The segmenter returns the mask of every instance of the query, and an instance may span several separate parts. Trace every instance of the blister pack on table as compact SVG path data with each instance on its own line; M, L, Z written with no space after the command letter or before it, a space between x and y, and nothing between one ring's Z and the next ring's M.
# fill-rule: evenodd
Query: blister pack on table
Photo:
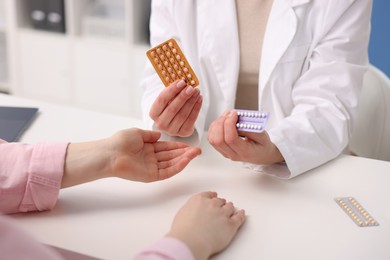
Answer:
M355 198L351 197L340 197L335 199L336 202L344 211L359 227L378 226L379 224L361 205Z

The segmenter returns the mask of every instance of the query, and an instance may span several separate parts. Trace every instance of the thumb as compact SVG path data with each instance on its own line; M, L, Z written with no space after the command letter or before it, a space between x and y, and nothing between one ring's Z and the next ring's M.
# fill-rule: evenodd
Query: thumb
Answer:
M142 138L145 143L153 143L158 141L161 136L161 133L156 131L146 130L141 130L141 132Z

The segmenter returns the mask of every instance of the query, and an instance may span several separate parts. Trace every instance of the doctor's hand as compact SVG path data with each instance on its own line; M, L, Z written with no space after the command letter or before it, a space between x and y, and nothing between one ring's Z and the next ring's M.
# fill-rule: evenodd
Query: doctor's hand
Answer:
M202 98L199 89L186 85L185 81L180 80L173 83L162 91L153 104L149 113L150 117L153 119L158 130L162 131L171 136L188 137L194 132L195 127L195 123L200 111L202 103Z
M243 132L238 132L236 128L238 117L237 113L233 110L227 111L210 125L208 132L208 140L211 145L225 157L235 161L239 161L257 164L272 164L284 161L284 159L277 147L272 143L266 131L261 133Z
M189 163L193 159L201 153L200 148L194 147L190 147L186 144L179 142L170 142L158 141L161 135L159 132L142 130L135 128L120 131L108 138L94 141L79 143L69 143L65 160L64 173L62 180L62 188L71 186L107 177L117 177L133 181L148 182L163 180L172 177L184 169Z

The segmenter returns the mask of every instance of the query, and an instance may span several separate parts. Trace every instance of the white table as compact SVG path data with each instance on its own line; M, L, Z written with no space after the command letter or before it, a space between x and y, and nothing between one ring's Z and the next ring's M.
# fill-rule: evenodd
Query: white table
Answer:
M341 156L335 160L291 180L281 180L244 169L241 164L227 160L214 151L207 143L202 143L203 154L195 160L179 175L161 182L145 184L116 179L106 179L83 185L62 190L56 208L48 212L12 215L19 224L43 242L49 244L105 259L130 259L137 252L148 246L167 232L175 213L192 194L207 190L217 191L220 195L234 202L237 207L246 209L248 216L247 221L228 249L213 258L218 259L253 259L276 260L304 259L361 260L371 259L380 260L390 260L390 162L347 156ZM22 141L29 142L62 140L77 141L105 137L120 129L132 126L142 127L140 120L85 111L0 95L0 104L26 106L37 105L42 112L23 137ZM341 209L335 202L334 197L354 196L381 225L375 227L358 227Z

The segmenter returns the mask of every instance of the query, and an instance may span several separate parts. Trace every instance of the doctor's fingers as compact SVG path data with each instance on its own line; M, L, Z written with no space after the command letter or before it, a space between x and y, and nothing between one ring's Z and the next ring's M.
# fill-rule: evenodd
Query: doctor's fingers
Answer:
M226 116L225 118L226 112L225 114L213 122L212 123L209 128L208 135L208 140L211 145L225 157L231 159L234 157L236 157L236 153L226 144L225 139L225 135L224 122L226 118Z
M183 125L191 115L192 112L199 98L200 94L201 93L197 90L196 90L192 97L188 100L180 110L174 117L172 121L170 123L168 127L169 131L179 133ZM193 125L191 127L193 130Z
M227 110L224 114L217 119L212 122L209 127L208 132L208 140L210 144L214 145L218 145L223 143L224 141L224 124L225 116L228 112Z
M187 118L187 119L181 127L179 131L179 136L186 136L186 133L188 133L192 134L194 130L196 120L200 112L202 104L203 98L202 96L198 96L198 98L190 114Z
M237 131L236 124L238 119L238 115L235 111L231 110L228 114L227 112L226 118L224 122L224 128L225 136L224 134L225 142L235 153L231 159L237 161L242 161L243 154L247 151L248 147L246 142L240 137Z
M168 104L160 115L154 118L152 118L155 122L157 128L166 132L171 131L175 136L176 132L171 128L171 123L173 120L185 105L190 100L193 95L199 95L199 90L194 88L190 86L189 86L182 90L169 104Z
M175 117L186 104L186 103L190 102L192 96L196 95L197 97L200 93L199 89L191 87L192 86L188 86L185 88L175 97L172 100L165 108L162 112L159 117L166 117L172 119Z
M248 132L244 134L245 136L251 140L252 140L257 143L263 145L269 144L271 141L269 136L267 132L268 131L264 131L260 133L254 133Z
M150 117L154 120L161 114L170 102L186 87L186 83L182 80L178 81L176 81L170 85L170 86L163 89L154 102L149 113Z

